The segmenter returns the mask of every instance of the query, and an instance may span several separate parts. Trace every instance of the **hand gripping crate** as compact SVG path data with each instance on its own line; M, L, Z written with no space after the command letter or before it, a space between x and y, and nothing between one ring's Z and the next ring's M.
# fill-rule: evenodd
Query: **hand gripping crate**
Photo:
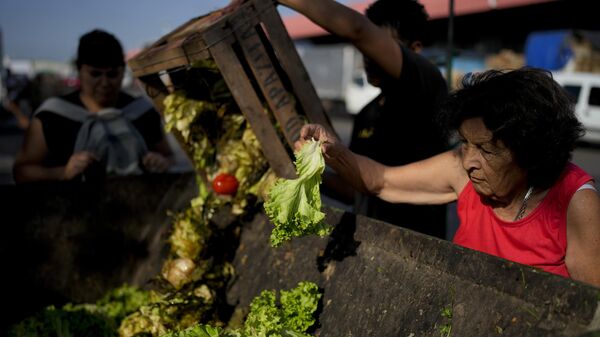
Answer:
M283 135L290 149L299 136L299 131L306 120L325 126L330 132L334 132L299 56L272 1L268 0L249 0L232 12L217 11L191 20L160 39L128 62L133 73L142 83L147 93L153 100L156 107L162 112L164 99L171 91L168 75L171 70L187 67L195 62L212 58L218 67L235 100L249 123L263 149L263 153L278 176L288 178L297 177L290 153L280 139L275 125L264 108L265 103L273 113Z

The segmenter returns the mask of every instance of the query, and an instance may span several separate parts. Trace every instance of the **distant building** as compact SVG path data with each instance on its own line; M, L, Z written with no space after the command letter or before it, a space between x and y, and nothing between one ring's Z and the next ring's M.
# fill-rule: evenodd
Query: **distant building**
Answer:
M506 9L523 6L552 2L557 0L455 0L455 15L460 16L480 13L489 11ZM306 39L330 34L303 16L299 15L292 15L284 18L284 23L292 39ZM424 5L429 15L431 20L447 18L449 13L449 0L419 0L420 3ZM374 0L368 0L349 4L349 6L359 12L364 13L367 8Z

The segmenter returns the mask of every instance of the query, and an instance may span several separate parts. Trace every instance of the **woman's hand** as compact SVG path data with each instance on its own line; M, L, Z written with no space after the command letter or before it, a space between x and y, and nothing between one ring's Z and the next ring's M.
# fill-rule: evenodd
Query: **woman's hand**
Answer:
M154 173L162 173L168 170L172 163L172 161L168 158L159 153L155 152L149 152L142 158L142 163L147 171Z
M293 145L296 151L307 141L313 139L322 142L322 152L325 158L335 157L338 153L341 147L344 147L336 136L328 132L323 126L316 124L305 124L300 131L300 139Z
M62 175L62 180L70 180L82 173L93 163L98 161L98 158L92 153L87 151L75 152L77 153L72 154L64 168L64 171Z

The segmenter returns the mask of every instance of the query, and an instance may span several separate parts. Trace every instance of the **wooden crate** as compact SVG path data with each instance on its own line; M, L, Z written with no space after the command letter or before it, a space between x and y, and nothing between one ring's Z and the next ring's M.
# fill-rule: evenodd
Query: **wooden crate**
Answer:
M147 93L153 100L156 107L162 112L164 99L172 89L168 76L169 72L187 67L199 60L213 59L219 68L236 102L245 116L261 145L265 156L278 176L288 178L296 177L293 161L263 105L267 105L273 113L289 146L293 148L293 144L298 138L300 129L306 120L324 125L330 132L334 132L299 56L272 1L268 0L250 0L234 11L228 14L218 11L191 20L160 39L128 62L133 73L143 84Z

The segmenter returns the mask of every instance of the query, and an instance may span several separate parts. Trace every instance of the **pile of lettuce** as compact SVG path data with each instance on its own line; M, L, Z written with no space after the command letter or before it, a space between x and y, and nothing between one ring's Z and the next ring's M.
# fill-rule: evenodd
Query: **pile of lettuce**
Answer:
M315 324L314 314L318 307L321 296L317 285L311 282L300 282L297 287L289 291L281 290L278 304L276 291L264 291L252 301L249 313L243 325L240 329L225 330L220 328L202 324L180 331L171 331L162 337L308 337L307 330Z
M219 308L223 303L225 287L234 274L233 267L228 260L230 256L224 252L227 248L227 241L235 242L235 238L228 236L229 228L219 228L209 220L210 216L206 212L211 210L207 205L200 207L190 206L182 211L173 215L173 230L168 238L169 252L163 263L161 272L153 281L154 288L151 292L152 300L124 319L119 328L119 335L123 337L143 336L159 336L173 329L184 329L201 322L219 325L224 325Z
M140 292L121 287L94 304L68 305L58 309L51 307L15 326L12 336L119 336L123 337L146 336L213 336L262 337L307 336L306 331L314 322L313 314L316 310L320 296L317 286L311 283L302 283L294 290L281 292L279 302L275 291L265 291L252 302L250 312L243 327L237 330L222 330L230 318L226 310L225 294L227 285L235 274L231 263L238 244L243 215L256 211L270 190L269 214L277 215L277 227L272 236L273 245L278 245L294 236L310 233L325 235L329 230L322 222L324 215L320 211L319 186L324 165L318 142L310 143L298 153L296 163L299 179L292 182L280 181L271 189L277 178L265 158L259 143L228 89L213 60L203 60L186 71L185 78L172 94L166 97L164 113L167 131L173 131L192 160L196 172L199 193L184 210L172 213L173 225L168 238L169 250L160 272L152 282L152 291ZM235 176L240 184L235 195L218 195L210 189L210 182L221 173L227 173Z
M55 337L101 337L118 336L117 329L125 317L135 311L140 307L150 302L150 295L147 291L134 287L124 285L109 292L94 304L84 304L76 305L68 303L61 308L49 307L22 321L11 328L7 336L13 337L22 336Z
M255 204L254 200L260 199L264 195L269 183L273 180L274 174L262 152L260 144L234 99L214 61L209 58L197 62L186 70L184 78L179 80L182 84L164 99L164 108L165 128L167 132L175 132L192 161L198 175L199 195L193 206L215 209L230 206L233 214L241 215L247 212L247 208ZM239 183L238 193L231 197L215 197L207 186L220 172L234 175Z
M173 214L173 228L167 240L170 248L160 273L154 281L153 300L126 318L119 328L119 336L126 337L143 335L159 336L173 330L182 330L200 323L223 326L228 318L220 308L226 305L224 301L226 285L235 273L230 263L239 237L242 216L257 209L259 204L275 176L263 154L259 143L228 89L214 61L208 59L198 62L181 74L175 73L171 74L180 84L164 101L164 114L167 133L173 131L191 159L197 174L198 196L193 199L186 209ZM212 179L222 173L234 175L240 184L235 195L219 195L210 188Z
M325 236L330 233L331 227L323 222L325 215L321 210L321 203L320 190L321 176L325 168L325 164L321 149L321 143L313 139L304 144L296 154L295 164L298 178L294 179L278 179L268 192L268 197L264 204L265 211L271 221L275 226L270 237L271 245L275 247L280 246L284 241L288 241L292 238L312 234Z

